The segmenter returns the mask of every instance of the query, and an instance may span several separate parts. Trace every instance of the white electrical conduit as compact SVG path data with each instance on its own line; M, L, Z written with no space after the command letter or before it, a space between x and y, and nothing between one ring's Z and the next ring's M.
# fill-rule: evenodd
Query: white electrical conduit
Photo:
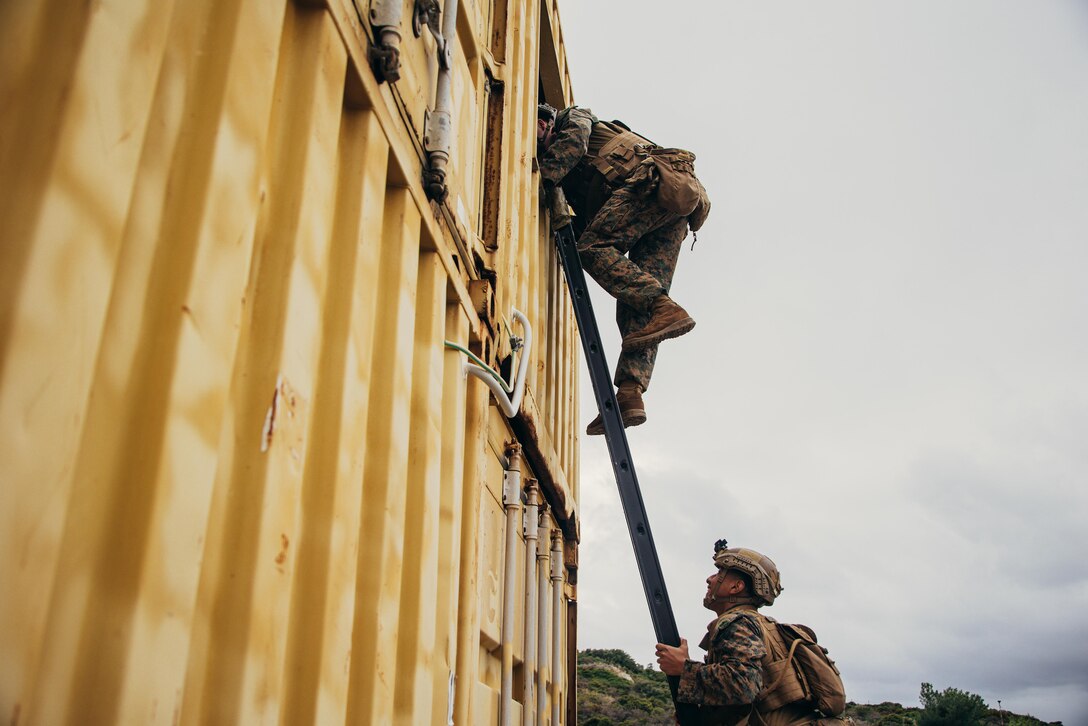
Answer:
M525 315L516 309L512 309L513 318L522 325L524 337L512 390L501 378L497 372L482 363L464 363L463 368L466 373L475 376L488 385L500 407L508 418L516 416L520 409L530 357L532 342L532 328ZM445 341L446 346L468 353L468 351L457 344ZM474 360L479 361L476 357L472 356Z
M481 368L499 383L505 393L509 394L513 392L508 384L503 380L500 374L469 350L458 344L446 340L444 343L445 347L464 353L467 357Z
M515 620L516 575L515 570L517 553L516 548L518 529L517 517L521 494L521 476L520 472L521 446L516 444L507 450L509 462L504 472L503 493L503 504L506 516L506 547L504 567L503 610L501 629L502 677L501 681L500 725L509 726L512 722L513 698L513 643Z
M549 591L548 584L549 538L549 528L545 525L539 535L536 558L536 571L538 579L538 618L537 631L538 635L537 656L534 666L537 684L536 689L536 725L541 726L545 723L547 703L546 695L547 691L548 635L548 609Z
M552 725L556 726L560 723L563 671L561 666L562 642L562 628L565 618L563 603L563 591L562 587L564 572L562 541L562 534L557 530L553 530L551 545L551 575L553 602L553 608L552 615L553 619L552 634L553 638L552 661L552 721Z
M524 678L523 705L523 726L534 726L534 719L536 712L534 705L534 690L535 680L533 670L536 664L537 593L536 554L538 535L538 489L536 480L529 479L526 488L527 500L525 530L525 571L524 650L523 673Z

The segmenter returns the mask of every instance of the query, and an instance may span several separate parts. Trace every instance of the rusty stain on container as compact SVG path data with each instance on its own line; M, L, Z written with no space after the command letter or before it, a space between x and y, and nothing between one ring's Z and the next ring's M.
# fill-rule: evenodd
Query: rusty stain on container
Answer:
M283 566L286 561L289 544L289 540L286 534L280 534L281 547L279 553L275 556L275 561L278 570L282 573L284 572Z
M503 447L516 439L525 452L523 477L537 479L548 505L544 524L564 534L563 614L538 613L540 629L563 623L560 673L539 662L549 687L537 695L571 724L578 533L577 406L578 342L533 169L536 103L572 103L556 0L461 1L451 71L455 91L448 202L436 205L424 195L422 129L438 71L435 40L403 33L401 80L379 85L366 61L371 28L352 0L105 0L56 14L53 3L13 3L0 28L0 86L10 92L0 124L0 290L0 454L5 476L0 519L0 581L19 597L0 598L0 703L10 708L8 723L436 723L491 724L496 720L503 571L525 574L524 545L511 564L503 563ZM522 411L510 422L497 412L484 385L462 373L463 355L441 345L450 339L494 365L510 357L509 322L514 307L530 315L535 341ZM519 679L534 669L514 647ZM520 633L529 609L514 608Z
M275 430L275 424L279 399L280 398L282 383L282 375L277 379L271 402L269 406L265 417L261 440L261 451L266 453L271 443L273 434Z

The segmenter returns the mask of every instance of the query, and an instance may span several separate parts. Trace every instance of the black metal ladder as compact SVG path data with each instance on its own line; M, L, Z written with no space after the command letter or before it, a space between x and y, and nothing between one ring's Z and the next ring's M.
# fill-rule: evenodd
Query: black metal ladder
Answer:
M557 231L556 242L570 293L597 403L605 429L605 436L630 536L657 640L668 645L680 646L680 639L642 497L629 446L615 394L607 361L604 355L598 326L586 285L585 276L579 260L573 228L569 225ZM679 677L669 676L668 680L679 722L683 726L698 723L697 706L676 702Z

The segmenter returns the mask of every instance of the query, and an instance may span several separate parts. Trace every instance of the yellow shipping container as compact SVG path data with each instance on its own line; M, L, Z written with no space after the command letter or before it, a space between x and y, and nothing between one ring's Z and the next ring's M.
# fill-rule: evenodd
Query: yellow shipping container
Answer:
M537 99L561 106L572 100L555 0L132 0L0 2L0 557L0 716L7 724L573 724L577 546L577 332L539 198L533 163ZM467 356L444 341L460 345L510 379L524 367L524 394L510 418L481 376L465 374Z

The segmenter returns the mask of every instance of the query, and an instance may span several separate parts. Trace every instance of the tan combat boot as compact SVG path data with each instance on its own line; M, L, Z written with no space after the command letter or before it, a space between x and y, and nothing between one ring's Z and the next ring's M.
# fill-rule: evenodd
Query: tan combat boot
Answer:
M655 345L665 340L678 337L692 330L695 326L695 322L686 311L669 297L664 294L654 300L651 319L645 326L624 336L621 349L625 352L637 350Z
M616 396L624 428L641 425L647 420L644 404L642 398L642 388L637 382L624 380L620 384ZM604 435L605 429L602 418L599 414L587 427L587 435Z

